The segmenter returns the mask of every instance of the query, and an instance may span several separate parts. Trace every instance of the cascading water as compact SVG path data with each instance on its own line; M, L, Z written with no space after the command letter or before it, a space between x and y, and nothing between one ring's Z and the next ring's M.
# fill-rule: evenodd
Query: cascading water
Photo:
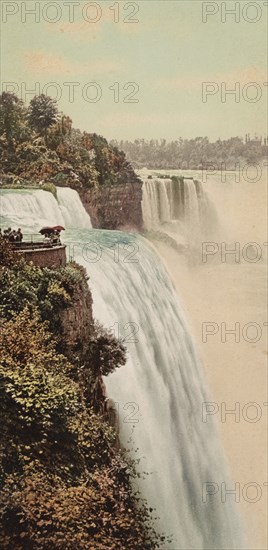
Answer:
M26 230L34 232L39 230L42 226L51 225L62 225L67 228L91 228L91 221L76 191L69 188L63 188L57 187L57 199L49 192L41 190L2 190L0 197L0 217L4 219L2 223L7 219L9 224L16 227L23 226Z
M210 239L218 224L216 211L214 206L200 181L197 181L190 177L186 178L181 177L167 178L149 177L143 175L143 193L142 206L144 226L147 231L157 231L168 236L192 249L197 247L201 240L209 235Z
M146 229L152 229L157 228L160 222L159 203L158 186L154 182L150 181L145 182L143 188L143 196L142 205L143 217L144 225Z
M208 496L208 482L219 488L223 482L230 487L221 445L214 424L202 422L202 404L209 401L204 375L180 304L173 286L162 264L144 238L123 232L77 229L67 232L66 243L75 250L75 259L87 268L93 293L95 316L108 327L119 332L125 339L129 354L127 365L109 377L107 381L108 392L119 404L122 443L127 447L132 427L135 426L133 436L133 455L141 458L140 469L150 474L140 482L141 492L155 509L159 518L158 527L167 534L173 535L173 542L164 546L175 550L242 549L244 544L239 520L232 499L223 504L219 493ZM41 192L32 200L17 192L4 193L3 199L5 204L3 223L10 226L16 215L24 228L20 197L23 197L23 214L28 220L33 214L41 226L45 212L51 219L56 206L48 193ZM71 226L77 226L79 219L73 217L73 204L63 189L60 199L67 211ZM45 209L53 204L54 210L48 213ZM99 252L97 262L95 252L96 246ZM58 204L57 212L63 214Z
M185 218L187 227L192 228L197 228L197 232L200 228L200 214L199 210L198 197L196 187L194 181L191 179L184 179L184 192L185 200L184 198Z
M57 187L57 196L59 207L62 213L66 227L69 228L90 228L92 227L90 218L85 209L82 203L78 194L75 190L68 188L63 188Z

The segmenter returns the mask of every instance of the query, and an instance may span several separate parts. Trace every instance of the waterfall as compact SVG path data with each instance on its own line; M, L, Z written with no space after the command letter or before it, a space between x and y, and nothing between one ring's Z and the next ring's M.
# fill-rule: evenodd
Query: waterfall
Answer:
M159 204L160 214L160 219L161 223L167 222L171 220L171 198L168 192L171 188L168 188L167 182L164 182L158 179ZM162 184L165 183L164 185Z
M196 187L192 179L184 179L185 195L184 203L185 213L185 217L187 226L191 228L196 227L198 231L200 228L200 219L199 210L198 197Z
M154 183L154 182L147 180L143 187L143 193L142 206L144 225L146 229L153 229L157 227L160 223L159 202L158 187Z
M107 381L108 393L118 404L122 442L128 448L131 430L134 426L132 437L133 457L141 457L140 472L148 472L146 479L139 482L139 488L160 517L158 528L174 536L172 543L164 546L173 550L204 549L243 549L241 533L233 499L223 504L220 494L209 497L206 503L203 493L206 482L215 483L215 488L225 483L228 488L232 486L227 472L223 453L215 425L211 422L202 422L202 404L211 400L208 394L203 369L196 352L184 314L171 281L161 262L142 237L118 232L94 231L89 234L81 231L71 237L78 255L76 260L85 266L90 276L90 285L93 293L94 313L99 320L125 340L129 356L127 365L108 377ZM99 262L87 261L90 257L91 243L99 248Z
M133 456L141 459L139 470L150 474L139 480L139 488L159 517L157 528L173 537L173 542L164 546L173 550L200 550L243 549L243 543L240 524L232 497L223 504L220 493L209 496L203 494L204 484L211 483L220 488L222 483L231 488L222 448L214 422L202 422L202 404L211 400L207 391L205 377L182 308L170 279L164 267L145 239L137 235L114 231L88 230L83 228L86 214L82 206L73 208L73 199L68 191L61 190L57 200L49 193L41 191L31 192L5 192L1 193L2 213L5 223L11 225L15 218L24 229L24 215L27 223L31 215L38 227L43 224L44 216L56 223L68 221L69 227L81 227L67 232L64 238L67 245L75 250L75 260L85 266L90 276L90 284L93 295L95 317L124 339L128 352L128 364L107 378L108 394L118 403L122 442L131 452ZM92 260L91 245L99 250L98 261ZM172 185L166 188L166 199L172 201ZM149 190L155 206L154 182L150 182ZM189 199L192 208L196 209L193 199ZM193 191L192 184L189 188L189 196Z
M57 195L59 207L62 213L66 227L69 228L90 228L92 227L90 218L85 209L82 203L78 194L75 190L68 188L63 188L57 187Z
M201 182L196 181L192 178L175 177L171 179L167 178L161 179L157 177L150 179L144 176L143 181L143 190L142 207L144 226L146 230L156 230L171 236L180 236L184 238L186 243L192 248L198 246L198 242L203 238L212 238L212 234L219 225L217 218L216 210Z
M0 200L0 210L1 224L6 225L6 219L11 227L24 227L26 231L36 232L43 226L47 226L62 225L67 228L92 228L90 218L83 205L77 192L69 188L57 188L57 199L49 192L41 190L5 190L1 191Z

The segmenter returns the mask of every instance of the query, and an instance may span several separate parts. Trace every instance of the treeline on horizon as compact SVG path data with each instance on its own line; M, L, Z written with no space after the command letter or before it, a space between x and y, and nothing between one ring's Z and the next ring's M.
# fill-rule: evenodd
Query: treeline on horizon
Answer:
M48 96L42 94L33 98L28 106L13 93L3 92L0 96L0 180L2 185L10 185L37 184L41 181L63 186L70 186L74 188L85 187L97 187L103 185L114 185L137 179L132 167L126 159L125 153L109 143L105 138L95 133L84 132L73 128L71 118L58 110L57 102Z
M250 140L246 142L240 137L232 137L226 140L219 139L215 142L210 142L207 137L197 137L193 139L180 139L168 142L166 139L154 140L137 139L133 141L123 140L119 141L115 140L110 141L111 145L117 147L125 152L127 158L133 165L137 169L145 167L149 169L202 169L211 166L220 169L224 168L232 170L238 162L240 165L249 164L259 164L267 155L267 141L257 140Z

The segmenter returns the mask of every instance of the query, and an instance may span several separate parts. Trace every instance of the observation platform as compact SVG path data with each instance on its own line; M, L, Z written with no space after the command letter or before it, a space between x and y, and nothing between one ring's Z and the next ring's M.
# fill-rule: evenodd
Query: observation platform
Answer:
M24 240L21 242L16 242L12 243L12 247L19 253L23 255L26 261L32 261L34 265L41 267L65 267L67 262L66 253L66 245L59 243L48 243L36 240L34 240L31 235L29 240ZM26 238L30 236L25 235Z

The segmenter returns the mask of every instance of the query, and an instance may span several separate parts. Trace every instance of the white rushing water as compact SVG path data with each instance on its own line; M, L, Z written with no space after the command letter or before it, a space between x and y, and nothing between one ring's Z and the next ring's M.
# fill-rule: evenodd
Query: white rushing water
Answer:
M232 499L224 503L220 499L206 493L213 488L219 487L223 482L230 486L222 448L214 423L202 422L202 404L210 400L203 371L181 306L172 283L163 265L144 238L137 235L120 232L83 229L86 223L85 212L82 206L74 208L74 200L68 190L61 190L58 194L59 204L50 193L39 191L31 193L5 192L2 198L2 225L12 225L13 220L20 221L21 228L28 227L31 218L41 226L45 219L82 229L69 230L64 237L73 257L87 268L93 295L95 317L124 338L128 351L128 363L107 379L108 393L118 403L121 426L121 437L125 446L132 448L133 456L141 458L140 471L150 473L138 483L142 492L159 516L158 526L162 532L173 535L173 542L164 546L175 550L242 549L244 544L240 522ZM161 189L162 197L166 197L160 216L170 216L172 204L170 200L171 185ZM193 197L189 197L189 204L196 210ZM189 194L194 190L189 185ZM133 430L132 441L128 442Z
M143 189L142 210L145 230L150 231L156 231L160 234L169 236L177 242L182 243L191 250L198 248L201 240L211 235L212 229L215 232L219 226L216 210L214 205L201 182L191 177L163 178L150 176L149 180L147 173L140 172L140 176L143 180Z
M41 190L5 190L1 192L0 201L0 217L3 218L3 225L5 220L8 220L10 225L16 227L23 226L25 230L34 232L39 230L43 226L49 225L53 226L58 225L62 225L67 228L91 228L91 221L83 205L77 192L69 188L63 188L57 187L57 199L49 192Z
M82 203L78 194L75 190L68 188L63 188L57 187L57 196L59 207L64 219L64 222L67 228L90 228L92 227L90 218L85 209Z

